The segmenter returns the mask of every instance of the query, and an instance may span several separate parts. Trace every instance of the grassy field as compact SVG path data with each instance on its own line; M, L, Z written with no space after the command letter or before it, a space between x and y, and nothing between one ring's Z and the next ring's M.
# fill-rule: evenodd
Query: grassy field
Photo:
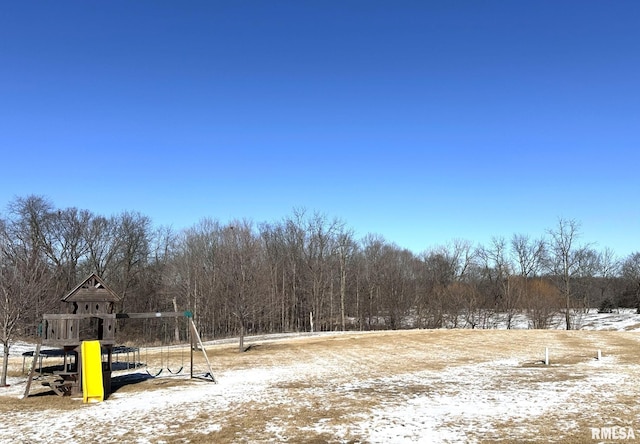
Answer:
M19 376L22 360L11 361L15 383L0 399L0 441L14 442L17 435L25 442L119 442L123 440L143 443L268 442L317 443L326 442L547 442L594 443L592 428L613 427L633 431L640 442L639 378L640 374L640 333L611 331L461 330L415 330L407 331L341 334L254 341L249 351L239 354L234 343L206 346L218 384L190 379L182 374L151 378L145 373L118 388L104 403L86 405L68 398L56 397L35 381L33 395L24 400L18 399L24 388ZM143 356L154 369L171 362L174 370L185 360L185 351L156 349ZM196 369L205 370L201 355L196 354ZM544 365L545 348L549 348L550 366ZM599 349L603 359L595 359Z

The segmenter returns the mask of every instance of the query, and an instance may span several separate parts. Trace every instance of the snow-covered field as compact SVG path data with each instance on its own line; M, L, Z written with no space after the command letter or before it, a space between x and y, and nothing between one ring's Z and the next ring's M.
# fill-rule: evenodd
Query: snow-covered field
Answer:
M20 353L31 346L17 343L12 350L10 387L0 389L0 442L129 442L148 443L171 442L365 442L369 443L510 442L616 442L622 435L640 440L640 377L640 315L629 313L587 314L581 321L584 330L419 330L252 338L250 351L239 355L229 342L207 344L217 384L179 375L154 378L142 377L137 383L121 386L105 402L86 405L77 400L57 397L35 380L30 398L21 400L25 386ZM168 358L165 350L164 360L180 361L181 351ZM551 365L542 363L548 347ZM203 370L202 360L196 362L197 370ZM126 372L115 372L113 377L122 377ZM147 373L127 371L144 377Z

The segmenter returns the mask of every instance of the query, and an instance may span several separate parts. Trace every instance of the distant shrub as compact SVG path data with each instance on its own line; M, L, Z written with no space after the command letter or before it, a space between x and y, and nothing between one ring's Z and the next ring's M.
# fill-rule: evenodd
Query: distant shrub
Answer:
M605 298L600 304L598 309L598 313L612 313L615 308L616 308L614 303L613 302L610 298Z

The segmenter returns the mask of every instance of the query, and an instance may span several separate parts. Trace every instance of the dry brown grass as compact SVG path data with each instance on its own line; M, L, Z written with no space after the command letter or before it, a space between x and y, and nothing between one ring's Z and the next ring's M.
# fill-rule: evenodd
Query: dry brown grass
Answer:
M151 442L262 442L286 439L290 442L365 442L376 435L365 435L354 425L387 408L401 407L413 399L444 397L464 402L468 393L486 396L488 404L498 406L501 398L517 388L532 394L557 387L575 391L566 407L552 408L530 418L490 417L491 432L476 429L476 420L461 417L467 424L458 425L460 418L442 419L441 426L461 429L466 439L488 442L591 442L590 428L615 424L633 424L640 414L637 402L640 391L634 383L640 375L640 334L627 332L500 330L414 330L397 332L355 333L253 342L249 351L239 354L235 344L207 346L214 372L220 379L237 372L259 369L268 372L293 366L296 370L284 379L275 379L268 385L268 395L264 399L238 400L221 409L204 404L169 431L159 431ZM0 397L0 414L10 417L16 411L31 413L63 411L84 408L78 401L61 398L42 392L23 401L12 397ZM148 379L119 388L115 395L119 398L170 389L198 390L205 383L180 377ZM165 349L147 352L143 357L151 368L170 365L174 368L184 364L188 373L188 350ZM205 371L204 358L197 351L194 355L196 371ZM220 425L217 430L202 435L201 424L213 422ZM545 347L550 349L551 366L542 365ZM603 362L595 362L597 349L602 350ZM628 385L616 390L616 380ZM136 440L135 430L129 437ZM178 390L176 402L180 410Z

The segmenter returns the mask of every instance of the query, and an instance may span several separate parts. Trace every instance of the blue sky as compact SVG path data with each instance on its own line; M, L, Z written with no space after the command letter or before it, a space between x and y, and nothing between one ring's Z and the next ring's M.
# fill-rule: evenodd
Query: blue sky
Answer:
M244 217L258 222L282 220L299 207L341 219L360 236L373 232L416 252L460 238L485 244L494 236L511 237L514 233L540 236L561 217L582 223L582 241L614 249L621 257L640 249L639 177L640 105L640 3L635 1L185 1L58 1L0 2L0 205L3 209L15 196L46 195L58 208L78 207L109 216L129 209L148 215L157 226L190 227L206 216L221 221Z

